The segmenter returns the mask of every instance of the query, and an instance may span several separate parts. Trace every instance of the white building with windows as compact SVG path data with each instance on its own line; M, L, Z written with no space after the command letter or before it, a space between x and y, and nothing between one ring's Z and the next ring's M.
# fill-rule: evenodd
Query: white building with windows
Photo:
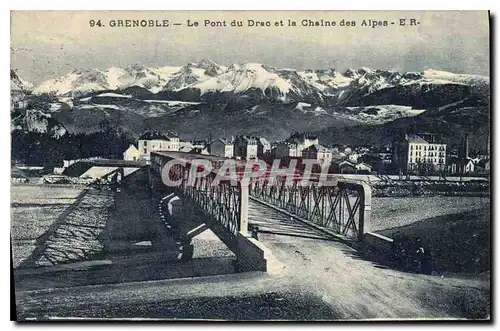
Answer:
M169 132L170 133L165 133L158 131L149 131L142 134L138 139L138 149L140 154L140 158L149 161L150 159L150 153L153 151L179 151L180 147L180 143L179 138L176 134Z
M445 169L446 163L446 145L437 141L433 135L429 135L425 139L422 135L410 134L405 134L404 139L400 141L395 145L393 155L393 163L402 170L413 172L440 171Z

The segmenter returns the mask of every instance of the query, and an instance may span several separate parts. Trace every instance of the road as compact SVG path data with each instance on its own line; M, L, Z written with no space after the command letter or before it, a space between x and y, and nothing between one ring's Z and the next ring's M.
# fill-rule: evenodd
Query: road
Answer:
M438 317L445 318L470 316L483 309L489 295L489 277L479 279L443 278L435 276L411 274L389 269L367 260L355 250L340 242L331 239L317 230L306 227L301 223L252 200L249 207L249 222L259 225L259 240L272 250L279 260L286 266L281 277L286 278L288 282L301 285L316 294L343 318L351 319L382 318L425 318ZM468 309L462 306L461 302L470 302Z
M486 318L489 312L490 279L488 275L473 278L445 277L411 274L385 268L368 260L354 249L272 209L254 201L250 203L249 222L259 226L258 240L272 250L284 267L281 272L272 276L259 272L234 274L218 265L223 274L202 276L205 270L217 271L217 262L206 258L185 262L172 262L167 257L176 253L175 248L155 214L154 206L148 205L146 196L139 184L131 184L130 188L117 195L117 217L109 219L103 238L105 253L93 264L58 272L36 274L33 270L25 272L24 278L16 284L16 299L19 318L75 317L84 318L151 318L214 319L233 320L237 319L332 320L410 318ZM142 248L132 245L142 241L151 241L150 248ZM211 238L210 245L220 245ZM183 278L166 279L168 275Z

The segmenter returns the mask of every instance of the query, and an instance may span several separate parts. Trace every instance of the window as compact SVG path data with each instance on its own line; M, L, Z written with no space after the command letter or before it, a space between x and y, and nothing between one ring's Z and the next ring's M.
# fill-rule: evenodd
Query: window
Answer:
M144 141L143 144L144 147L148 146L147 145L147 141Z
M147 152L147 148L144 148L144 152L142 153L146 154Z

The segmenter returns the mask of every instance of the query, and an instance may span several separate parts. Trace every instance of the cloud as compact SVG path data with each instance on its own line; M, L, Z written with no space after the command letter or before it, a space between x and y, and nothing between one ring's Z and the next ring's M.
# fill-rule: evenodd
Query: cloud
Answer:
M247 62L260 62L275 66L301 69L331 67L343 70L347 68L365 66L379 68L420 71L426 68L432 68L464 73L489 74L489 30L488 13L484 11L446 11L396 12L392 11L360 12L229 12L93 11L13 11L11 19L11 63L25 79L38 83L42 80L66 73L75 68L104 68L139 63L151 66L180 65L203 58L208 58L223 64ZM111 19L167 19L171 22L181 22L183 26L171 26L167 28L112 28L108 26ZM284 21L284 27L202 27L205 19L216 21L242 20L245 26L248 19L271 22ZM356 27L302 27L301 23L303 19L335 21L339 23L342 19L356 21ZM362 19L396 23L387 27L372 28L360 26ZM398 27L400 18L414 18L421 23L413 27ZM192 22L197 21L202 25L196 29L185 26L188 19ZM89 20L100 20L105 27L90 27ZM288 20L297 22L298 27L287 27Z

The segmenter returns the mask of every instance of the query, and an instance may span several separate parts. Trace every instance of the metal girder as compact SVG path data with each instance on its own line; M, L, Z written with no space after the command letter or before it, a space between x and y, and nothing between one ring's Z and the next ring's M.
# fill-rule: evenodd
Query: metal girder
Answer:
M257 179L250 184L250 195L283 209L291 213L323 227L327 228L347 237L359 239L363 235L364 223L369 217L371 198L371 189L367 186L359 183L338 181L337 186L322 186L315 182L311 182L306 185L299 181L288 181L284 178L277 178L271 182L267 180Z

